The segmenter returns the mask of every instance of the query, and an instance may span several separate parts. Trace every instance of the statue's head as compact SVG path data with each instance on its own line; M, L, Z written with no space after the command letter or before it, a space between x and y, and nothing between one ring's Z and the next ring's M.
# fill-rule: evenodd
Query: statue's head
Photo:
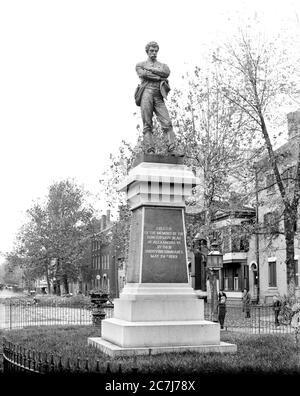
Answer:
M159 46L157 42L153 41L152 41L148 43L145 48L147 55L151 46L152 47L157 49L157 53L159 49Z
M159 48L158 44L154 41L152 41L148 43L145 48L149 58L153 61L155 61L157 56L157 51L158 53Z

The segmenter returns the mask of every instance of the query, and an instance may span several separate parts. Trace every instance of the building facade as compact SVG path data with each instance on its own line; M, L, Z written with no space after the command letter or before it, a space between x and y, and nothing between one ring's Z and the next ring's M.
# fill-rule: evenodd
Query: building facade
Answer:
M211 239L217 241L220 250L223 255L223 268L217 272L217 290L223 289L230 300L241 300L243 288L251 289L253 299L257 298L256 278L252 279L250 275L248 259L249 249L249 238L243 230L246 225L252 222L255 218L255 209L251 207L244 207L237 209L232 209L229 204L228 207L218 211L212 219L213 231ZM208 251L207 244L204 238L194 242L194 249L190 250L188 256L189 264L190 282L199 297L206 297L210 300L210 289L208 279L206 258Z
M262 303L271 303L274 295L287 295L286 245L283 224L282 208L280 206L280 198L278 188L267 156L256 163L256 194L257 198L255 208L246 207L235 210L226 210L217 212L213 219L213 223L215 230L215 239L220 242L220 249L223 254L223 269L219 271L217 284L219 289L225 290L228 297L232 299L241 299L244 287L249 290L253 300ZM300 143L300 110L287 115L288 127L288 141L276 150L275 154L278 160L279 168L288 195L293 194L296 174L296 166L299 159ZM198 294L209 295L209 284L205 280L206 268L205 255L191 249L189 256L190 282ZM299 220L295 227L295 237L294 241L295 251L295 272L296 294L300 296L299 264L300 248ZM242 231L245 225L256 222L259 226L252 235L247 237Z
M252 291L251 295L253 299L257 299L257 291L250 277L248 257L249 253L249 237L246 231L247 225L252 223L255 217L255 209L250 207L243 207L238 209L230 209L222 211L218 211L214 217L213 222L215 229L215 239L220 242L220 250L223 254L223 267L219 272L219 288L225 291L228 298L241 300L242 292L245 288Z
M92 273L91 288L104 290L108 292L112 298L119 297L118 272L118 261L116 251L113 242L113 229L114 225L110 220L110 214L108 210L106 215L102 215L100 229L91 239L91 263Z
M250 241L248 262L250 267L258 268L259 278L259 283L260 301L264 303L269 303L276 294L283 295L287 294L286 248L283 224L283 215L280 195L270 163L268 158L264 158L256 164L257 206L258 210L257 217L261 228L257 237L253 236ZM276 156L280 173L281 173L286 192L289 197L293 194L296 174L296 166L299 159L300 141L300 110L287 114L288 128L288 141L276 150L275 154ZM299 268L300 240L299 227L296 223L295 229L296 233L294 239L295 253L296 293L300 295L299 284Z

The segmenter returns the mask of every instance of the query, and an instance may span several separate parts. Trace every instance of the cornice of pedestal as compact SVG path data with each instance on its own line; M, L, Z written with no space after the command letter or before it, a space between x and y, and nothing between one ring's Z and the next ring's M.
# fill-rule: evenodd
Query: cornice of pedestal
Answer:
M146 298L152 297L152 298L164 296L164 298L172 298L176 297L185 298L190 298L195 299L196 295L194 289L187 283L127 283L124 287L121 294L123 299L136 299L137 297Z
M118 191L126 192L129 205L132 211L133 210L143 205L178 207L185 207L185 202L192 193L192 188L200 184L200 180L187 166L182 163L182 158L165 157L161 156L160 162L150 162L153 157L154 160L157 156L148 155L145 162L140 162L130 170L128 175L123 182L118 185Z
M169 184L171 183L175 185L180 184L184 184L190 186L190 188L194 187L200 184L200 179L194 175L194 174L186 165L180 164L159 163L143 162L138 165L130 170L128 175L124 181L119 184L118 190L121 191L127 192L130 185L136 182L143 182L150 183L148 182Z

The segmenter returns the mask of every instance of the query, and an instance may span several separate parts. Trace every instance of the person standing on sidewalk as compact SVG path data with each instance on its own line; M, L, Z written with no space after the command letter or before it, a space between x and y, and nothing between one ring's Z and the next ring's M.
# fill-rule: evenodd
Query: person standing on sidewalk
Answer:
M279 296L275 296L277 295L273 296L273 306L275 318L275 326L279 326L280 324L278 318L281 306L281 302Z
M250 318L250 311L251 299L251 295L247 289L245 288L243 291L242 301L243 305L243 313L244 311L246 315L245 316L246 318Z
M223 328L224 330L224 323L226 312L226 302L227 298L226 293L221 290L220 290L218 298L218 319L222 330Z

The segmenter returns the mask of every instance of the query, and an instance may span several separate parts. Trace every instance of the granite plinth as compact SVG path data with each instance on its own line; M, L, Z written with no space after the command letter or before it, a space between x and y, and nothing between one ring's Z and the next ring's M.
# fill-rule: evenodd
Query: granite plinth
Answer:
M112 357L130 356L143 355L154 355L164 353L187 352L210 353L236 353L237 349L237 345L233 344L222 342L218 345L204 345L188 346L180 345L182 346L162 347L155 347L125 348L116 345L112 343L101 338L92 338L92 337L88 339L88 344L93 346L97 348L106 354Z
M190 345L220 345L220 324L203 320L190 320L182 321L178 320L172 321L158 321L132 322L116 318L102 320L102 338L108 341L125 348L152 347Z

